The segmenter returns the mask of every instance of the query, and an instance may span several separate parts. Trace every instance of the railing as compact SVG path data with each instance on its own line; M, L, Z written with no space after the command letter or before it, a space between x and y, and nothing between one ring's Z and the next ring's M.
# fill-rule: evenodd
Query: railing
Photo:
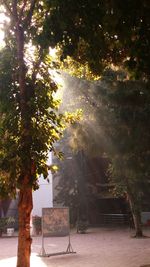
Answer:
M100 224L105 226L106 225L129 225L129 216L126 214L100 214Z

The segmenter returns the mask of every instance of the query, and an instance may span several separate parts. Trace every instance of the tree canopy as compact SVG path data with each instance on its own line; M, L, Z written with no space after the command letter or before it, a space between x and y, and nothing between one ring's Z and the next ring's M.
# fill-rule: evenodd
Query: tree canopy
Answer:
M39 39L43 40L43 36L51 39L51 45L54 46L60 44L63 51L61 59L65 59L68 54L81 63L88 63L94 73L99 74L107 66L111 64L118 65L122 65L130 71L130 75L135 78L149 78L150 72L150 54L149 50L150 38L150 19L149 15L150 9L150 4L148 0L129 0L121 1L117 0L109 1L102 0L88 1L82 0L76 1L66 0L62 1L58 0L47 1L47 5L50 9L50 12L47 16L43 28L43 32L39 35Z
M27 75L27 88L28 92L27 94L28 108L26 116L28 120L30 116L30 148L25 148L21 140L21 124L20 101L20 96L17 78L17 68L14 64L13 52L11 48L8 47L1 50L0 55L1 60L0 63L0 106L1 120L0 145L1 149L0 164L2 172L1 173L1 184L3 191L12 194L16 192L16 188L20 188L21 184L21 169L26 169L29 158L29 153L36 167L36 171L30 181L30 184L35 190L38 185L38 175L43 174L45 178L47 178L49 166L48 167L46 162L49 150L54 150L53 143L59 139L63 126L61 121L62 115L58 114L57 110L59 103L58 99L54 99L53 94L57 89L56 85L52 80L48 71L49 66L49 62L48 58L42 62L42 65L38 71L39 77L36 81L36 87L33 92L33 81L30 74ZM6 190L3 190L5 185Z

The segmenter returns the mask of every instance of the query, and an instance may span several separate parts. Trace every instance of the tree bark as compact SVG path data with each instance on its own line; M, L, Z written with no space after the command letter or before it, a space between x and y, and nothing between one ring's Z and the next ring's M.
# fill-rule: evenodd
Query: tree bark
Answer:
M135 229L135 237L143 237L142 225L141 224L141 215L140 208L137 207L137 203L135 203L134 197L131 192L129 193L128 191L128 199L131 211L133 218L134 225Z
M18 67L19 67L18 72L19 83L20 95L20 100L21 122L21 132L20 145L22 156L21 161L21 173L19 182L20 184L19 202L18 206L19 220L19 227L18 246L17 263L17 267L30 267L30 262L31 246L32 240L30 236L30 218L33 205L32 200L32 169L31 150L32 138L30 129L31 123L31 116L30 111L28 107L27 90L26 79L26 71L24 59L24 30L23 25L20 25L20 20L19 22L16 17L16 30L15 34L16 34L17 45Z
M141 223L141 216L140 212L133 212L133 219L135 227L135 237L143 237L143 233Z
M32 189L29 187L25 187L20 190L19 197L18 211L19 215L19 227L18 246L18 252L17 263L17 267L30 267L30 262L31 246L32 240L30 236L30 217L33 205L32 200Z
M77 177L77 185L78 195L78 199L77 224L77 232L83 233L87 230L88 214L87 194L86 181L86 171L85 160L85 156L82 150L80 151L79 151L77 155L77 159L79 162L80 166L79 173Z

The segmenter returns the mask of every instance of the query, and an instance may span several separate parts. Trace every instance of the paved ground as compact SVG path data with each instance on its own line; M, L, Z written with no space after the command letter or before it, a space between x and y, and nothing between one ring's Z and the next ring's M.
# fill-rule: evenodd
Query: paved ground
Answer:
M87 234L77 234L74 232L71 233L71 242L73 249L77 252L76 254L64 255L50 257L46 257L42 258L37 256L41 249L41 237L34 237L33 240L32 248L31 267L100 267L150 267L150 238L139 239L131 238L132 232L130 229L121 229L99 228L90 229ZM15 267L16 260L17 242L17 237L13 237L9 238L0 238L0 267ZM51 238L44 238L44 247L47 254L51 253L60 252L65 250L68 244L68 238L64 237L55 237ZM145 234L150 237L150 229L145 229Z

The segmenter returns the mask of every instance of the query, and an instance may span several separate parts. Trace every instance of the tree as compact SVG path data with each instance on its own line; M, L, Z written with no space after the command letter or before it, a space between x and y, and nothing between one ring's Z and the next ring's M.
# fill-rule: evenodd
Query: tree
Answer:
M77 226L77 229L80 233L80 225L87 227L88 217L88 208L87 179L86 158L84 154L84 151L77 148L75 152L69 144L70 137L68 131L64 133L64 136L59 143L59 147L63 152L64 156L63 161L59 164L59 168L58 172L54 176L54 186L55 184L54 192L54 196L55 196L54 200L57 204L59 203L70 208L70 221L73 226ZM56 160L56 164L58 164L58 159L53 159ZM72 130L71 133L72 135ZM85 230L87 229L82 229Z
M67 95L64 93L65 102L64 100L65 109L73 109L77 107L83 109L83 116L82 120L69 129L71 139L68 143L77 151L83 150L86 155L96 155L100 157L105 155L110 161L109 176L115 187L114 194L126 196L130 206L133 215L136 232L136 236L142 236L141 221L140 216L144 195L149 186L149 153L150 149L149 120L149 83L137 81L131 81L127 80L126 73L119 71L115 72L111 70L107 70L101 80L92 83L82 80L77 81L75 78L64 78L65 83L70 89ZM72 171L68 180L66 174L64 180L59 182L60 187L70 189L74 187L72 176ZM61 190L59 198L64 199ZM76 169L72 165L71 170ZM67 197L65 194L65 202Z
M30 217L32 209L32 191L38 188L38 175L43 174L46 180L50 167L46 162L48 155L48 151L54 150L53 143L60 138L64 126L62 122L62 115L58 115L58 109L59 101L53 97L58 87L53 81L50 74L51 60L49 54L49 44L45 42L38 44L38 36L42 29L43 22L48 13L44 10L45 1L11 0L4 1L0 0L0 6L3 12L9 18L9 22L4 21L5 41L5 46L0 52L0 113L1 117L0 128L0 194L14 196L19 189L19 203L18 207L19 219L19 226L18 249L17 267L30 267L30 262L31 244L32 240L30 236Z
M142 236L142 233L140 217L142 206L142 201L145 190L145 187L149 186L149 171L150 171L148 162L150 146L150 139L149 132L147 127L150 123L149 118L149 84L140 82L122 81L118 81L114 82L114 78L109 81L105 76L105 80L101 83L97 93L95 106L98 106L95 110L96 114L95 115L99 124L99 128L102 133L99 138L103 144L103 150L107 155L111 162L110 177L116 185L116 188L119 193L127 193L128 199L133 216L136 233L136 236Z
M87 64L93 72L99 75L103 72L103 70L112 64L116 66L125 68L129 71L128 74L130 78L144 80L148 81L150 77L149 67L150 57L149 49L150 37L149 30L150 20L149 15L150 5L147 0L142 1L140 0L128 0L121 2L117 0L111 1L83 1L83 0L76 2L67 0L62 2L58 0L50 3L52 10L51 16L47 17L47 19L51 25L55 25L53 36L53 44L59 44L62 48L62 52L61 59L64 60L68 55L77 61L82 64ZM130 112L129 106L126 110L127 114ZM48 34L48 31L43 31L43 33ZM148 161L144 158L144 164ZM43 29L47 29L45 24ZM63 18L63 24L61 19L59 18ZM144 139L148 142L148 138ZM147 98L149 93L147 91ZM144 125L141 126L145 129ZM132 119L134 116L132 113ZM143 116L145 116L143 111Z
M94 73L100 75L104 69L112 64L121 67L126 68L129 72L129 77L133 79L149 80L150 76L150 66L149 68L150 56L149 50L150 38L149 30L150 20L149 15L150 5L147 0L128 0L121 2L117 0L109 1L101 1L97 0L92 2L81 0L77 2L68 0L61 2L63 1L51 1L49 5L51 9L51 14L45 22L43 32L40 37L51 34L47 29L47 22L51 25L55 24L52 43L54 46L59 43L62 49L61 59L64 60L68 55L72 57L80 63L87 64ZM127 114L130 113L130 106L126 110ZM134 112L133 111L132 118L134 117Z

